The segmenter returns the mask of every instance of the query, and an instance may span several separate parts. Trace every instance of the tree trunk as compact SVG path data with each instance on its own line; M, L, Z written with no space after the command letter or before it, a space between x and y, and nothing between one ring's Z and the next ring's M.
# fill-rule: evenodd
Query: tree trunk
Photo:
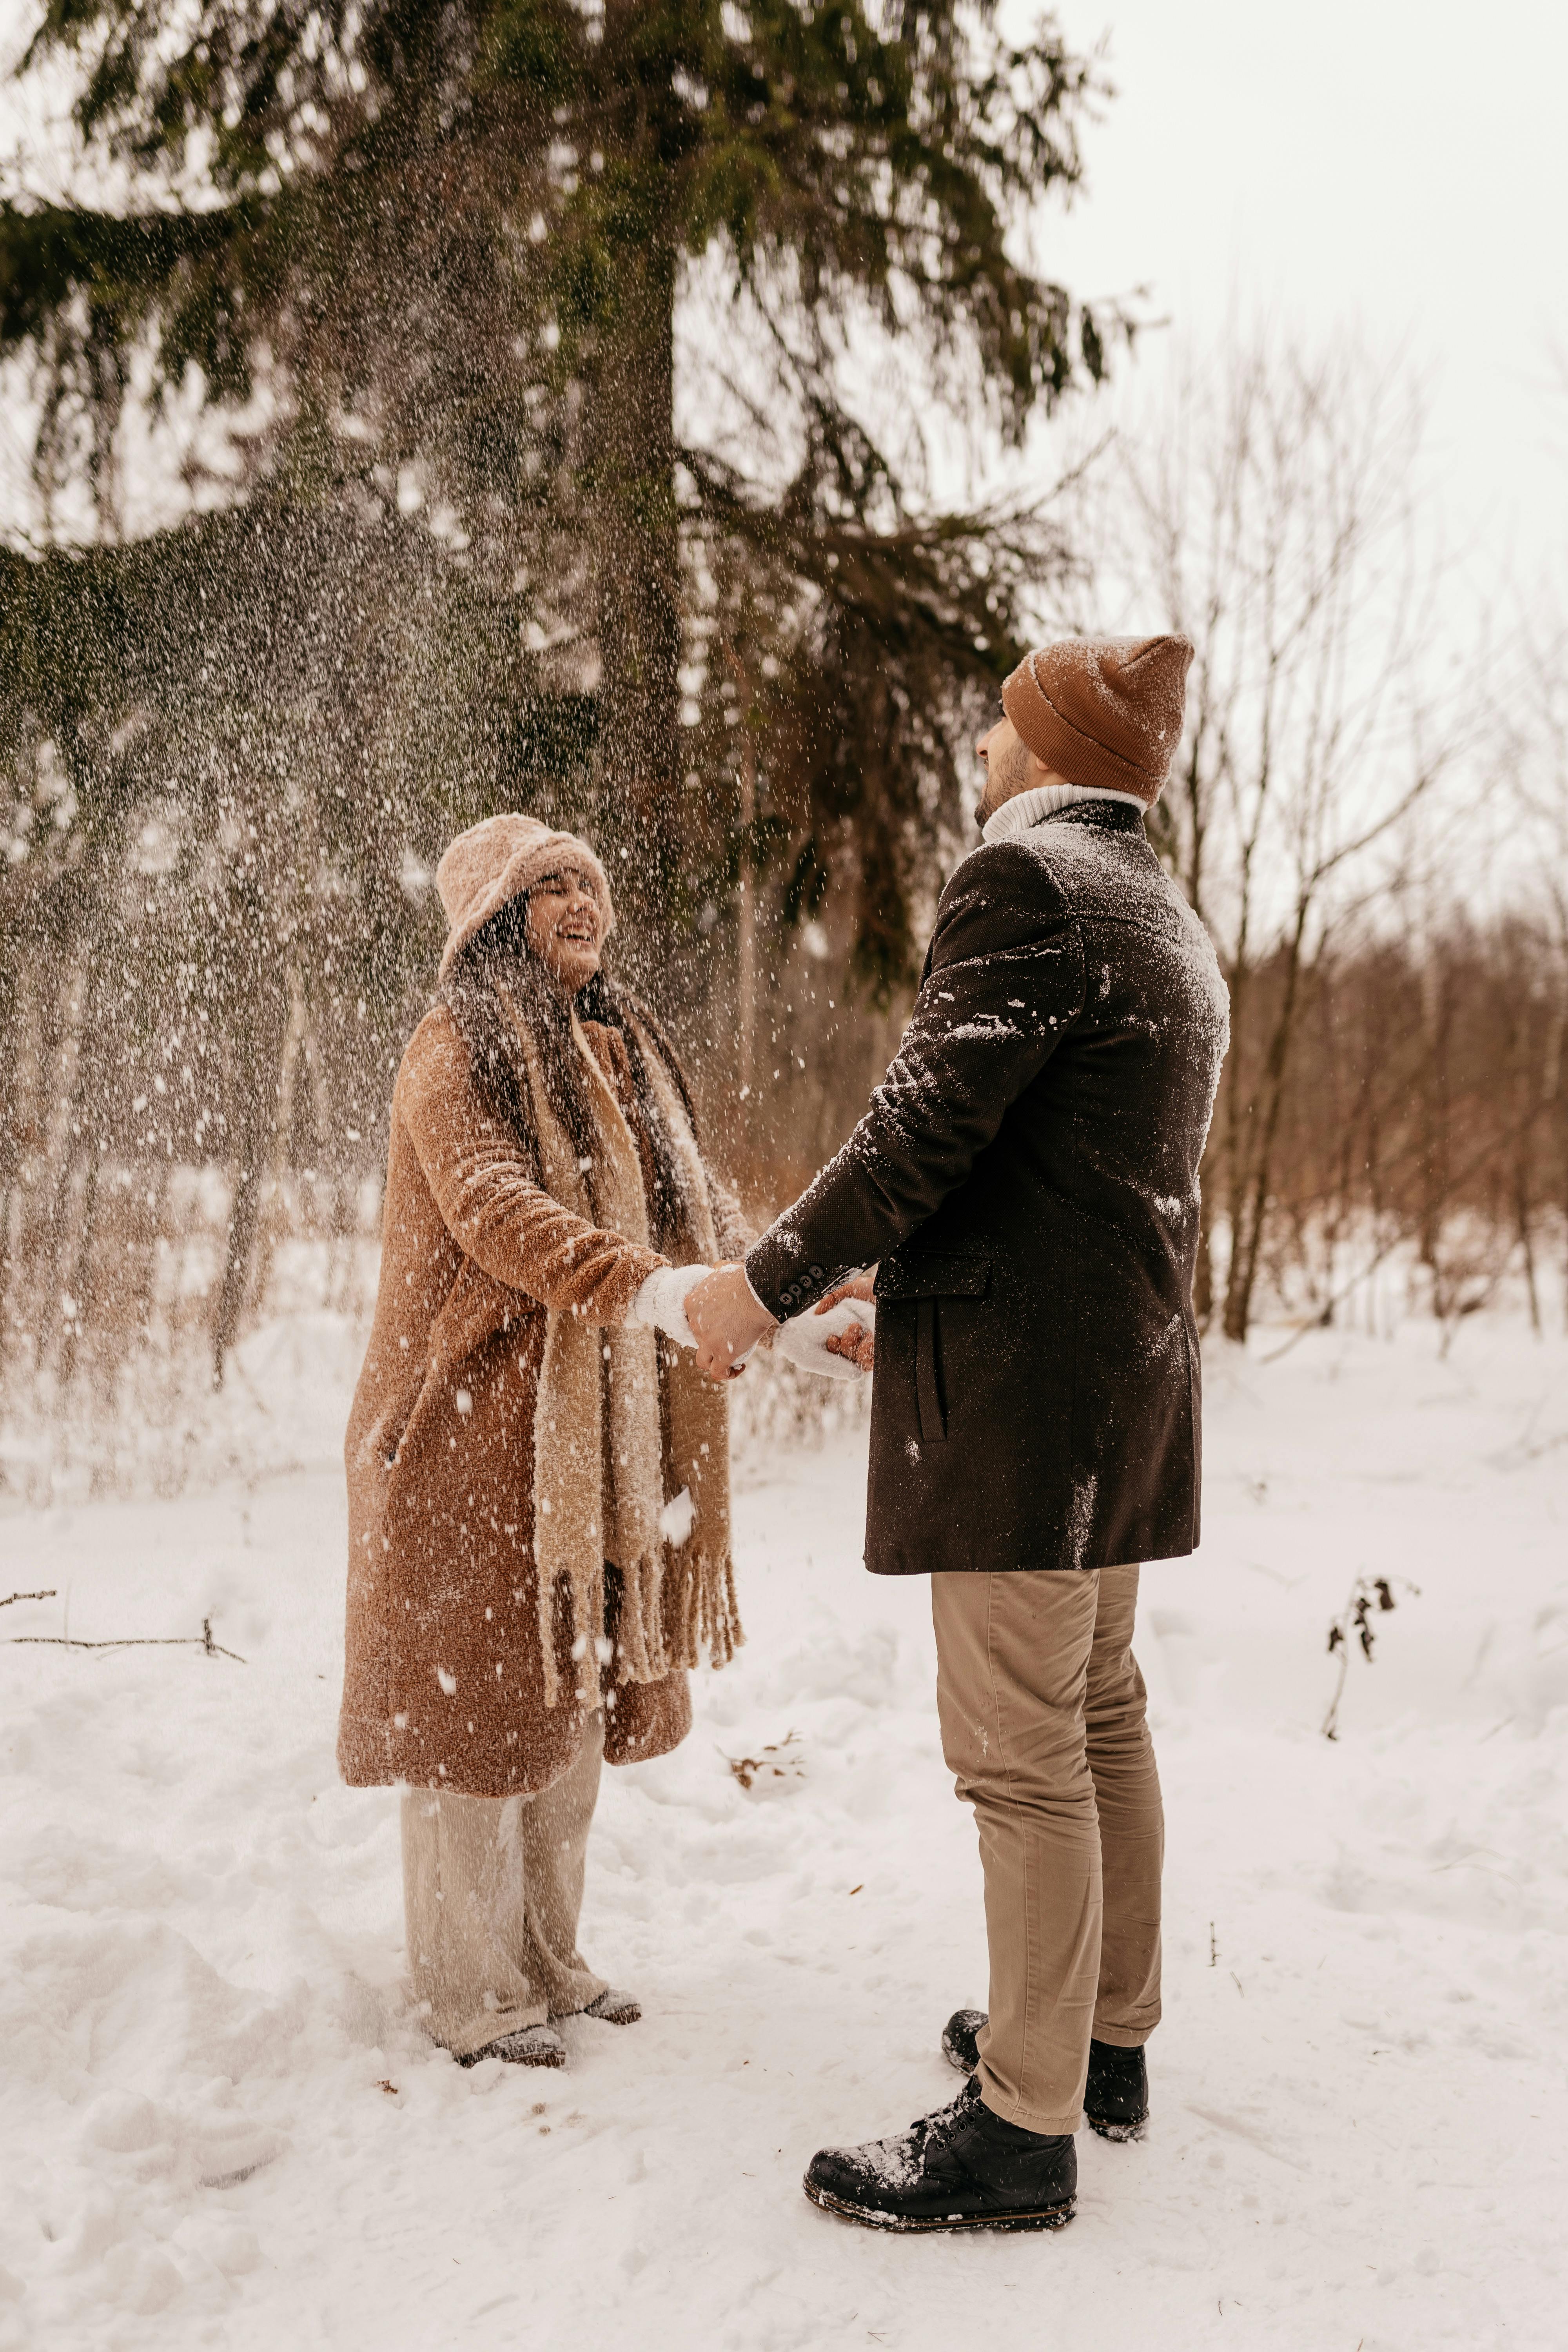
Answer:
M1568 1234L1568 1087L1563 1085L1564 1048L1568 1042L1568 984L1560 977L1559 992L1549 1028L1542 1093L1547 1109L1545 1149L1547 1165L1543 1188L1550 1200L1552 1181L1552 1164L1554 1140L1558 1149L1560 1199L1564 1232ZM1568 1286L1568 1253L1564 1255L1564 1277ZM1568 1317L1568 1287L1565 1287L1564 1310Z
M1268 1215L1274 1153L1283 1103L1285 1080L1297 1010L1302 943L1308 909L1300 908L1288 954L1284 996L1269 1043L1263 1086L1263 1122L1254 1150L1244 1233L1239 1219L1234 1228L1223 1327L1226 1338L1243 1343L1248 1332L1263 1230Z
M91 1145L83 1141L91 1076L89 1055L91 977L85 966L68 967L61 992L62 1015L58 1063L63 1102L58 1118L58 1159L52 1172L47 1214L43 1232L35 1308L37 1360L40 1369L63 1324L74 1320L75 1299L68 1309L61 1272L71 1234L78 1171L88 1159Z
M253 1131L243 1140L226 1235L225 1261L213 1330L213 1388L222 1388L228 1356L237 1337L258 1224L265 1176L265 1147L259 1135Z
M69 1281L74 1311L64 1326L58 1369L61 1390L68 1388L75 1375L82 1334L96 1318L94 1263L103 1139L94 1131L88 1146L79 1227Z
M613 887L625 917L629 953L639 978L658 993L674 935L674 904L679 865L679 800L682 765L679 735L679 548L674 477L673 403L675 250L654 231L645 246L618 253L617 318L605 337L591 395L590 486L595 508L598 646L601 663L597 763L601 816Z
M18 1077L23 1045L16 963L21 942L14 931L5 937L5 958L0 965L0 1376L4 1373L8 1355L14 1305L12 1291L20 1273L21 1248L13 1251L13 1221L20 1222L23 1110Z
M1531 1329L1538 1339L1543 1335L1537 1280L1528 1168L1522 1150L1515 1167L1515 1220L1523 1259L1528 1303Z
M1223 1157L1228 1239L1226 1296L1234 1281L1241 1249L1247 1174L1247 1124L1252 1110L1245 1079L1249 1059L1246 1027L1250 1007L1249 971L1244 956L1238 955L1226 977L1231 1007L1231 1040L1225 1076L1225 1120Z
M66 1286L72 1302L70 1313L63 1316L58 1375L62 1389L68 1387L75 1374L82 1337L95 1330L100 1318L95 1256L101 1168L109 1149L107 1120L113 1040L112 1016L104 1002L104 959L99 954L83 973L83 1022L79 1044L73 1124L79 1126L80 1157L84 1164L84 1179Z
M1212 1318L1214 1307L1214 1292L1212 1254L1212 1212L1209 1189L1200 1178L1199 1228L1193 1290L1194 1314L1201 1330L1206 1330Z
M284 991L277 975L258 975L256 991L247 1006L235 1008L230 1096L236 1176L226 1237L224 1265L213 1328L213 1385L221 1389L227 1357L237 1337L247 1297L274 1135L283 1053L289 1035Z
M246 1286L260 1311L268 1296L279 1240L287 1237L289 1223L288 1179L290 1173L298 1083L308 1051L307 1009L303 987L298 971L289 974L289 1005L287 1024L279 1055L270 1135L261 1196L268 1212L259 1220L251 1278Z
M1427 1051L1427 1069L1421 1095L1423 1139L1419 1257L1431 1275L1435 1312L1445 1315L1439 1251L1444 1208L1448 1190L1448 1114L1449 1046L1453 1003L1448 974L1440 968L1438 958L1428 951L1423 974L1423 1013Z
M754 1082L754 1056L757 967L756 882L752 860L752 843L756 816L756 779L754 741L748 723L742 746L741 796L742 851L739 876L738 936L738 971L739 1072L742 1095L748 1097Z

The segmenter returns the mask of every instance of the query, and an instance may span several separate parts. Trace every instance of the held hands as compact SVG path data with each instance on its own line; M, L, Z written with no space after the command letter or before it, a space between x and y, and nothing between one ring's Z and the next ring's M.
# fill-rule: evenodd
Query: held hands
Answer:
M714 1381L736 1378L744 1366L739 1361L759 1344L769 1344L779 1325L754 1298L741 1264L721 1265L685 1294L685 1318L695 1339L698 1367ZM823 1343L826 1352L842 1359L862 1374L873 1370L875 1357L875 1335L866 1323L853 1322L841 1333L829 1334ZM835 1286L819 1303L814 1312L822 1316L846 1300L872 1301L873 1275L859 1274Z
M850 1360L863 1374L874 1370L875 1351L874 1332L856 1322L840 1334L830 1335L825 1342L827 1351ZM836 1286L816 1306L815 1314L823 1315L847 1298L868 1302L874 1297L873 1275L864 1273L853 1276Z
M751 1290L742 1265L737 1263L721 1265L686 1295L686 1318L697 1342L697 1360L700 1370L718 1382L736 1377L743 1367L736 1361L777 1328L775 1318L758 1304Z

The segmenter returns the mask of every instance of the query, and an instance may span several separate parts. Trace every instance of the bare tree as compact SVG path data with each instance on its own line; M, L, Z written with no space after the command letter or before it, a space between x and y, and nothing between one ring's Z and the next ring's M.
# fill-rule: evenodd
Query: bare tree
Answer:
M1525 634L1523 720L1516 740L1516 788L1529 842L1531 885L1551 945L1551 963L1541 982L1551 997L1551 1017L1538 1148L1552 1160L1557 1204L1568 1234L1568 627L1554 618ZM1528 1171L1521 1167L1520 1197L1528 1200L1531 1190ZM1538 1145L1534 1132L1524 1148Z
M1163 853L1215 940L1232 996L1233 1049L1213 1149L1230 1239L1222 1324L1237 1340L1247 1332L1271 1200L1287 1080L1308 978L1335 924L1380 879L1373 858L1455 761L1466 739L1452 691L1434 694L1430 659L1439 567L1432 559L1417 497L1423 416L1416 387L1346 337L1311 352L1263 331L1174 364L1163 406L1146 429L1124 432L1110 487L1118 515L1114 561L1142 626L1158 613L1194 641L1187 735L1161 807ZM1257 975L1267 961L1273 974L1266 1014L1253 1018ZM1207 1308L1209 1215L1206 1209L1197 1303Z

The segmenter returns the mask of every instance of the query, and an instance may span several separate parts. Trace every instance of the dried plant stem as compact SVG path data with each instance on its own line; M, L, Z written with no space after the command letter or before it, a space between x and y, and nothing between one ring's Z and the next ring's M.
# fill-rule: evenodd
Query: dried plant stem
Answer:
M199 1646L208 1656L223 1656L238 1663L248 1663L243 1657L216 1643L212 1633L210 1617L203 1620L203 1631L200 1636L182 1637L125 1637L110 1640L89 1641L68 1636L29 1636L9 1637L10 1645L61 1646L82 1651L108 1651L137 1646ZM16 1598L46 1598L53 1594L15 1595Z
M1420 1588L1405 1579L1369 1578L1357 1575L1343 1610L1331 1623L1327 1646L1330 1654L1338 1656L1338 1675L1335 1687L1321 1727L1324 1738L1337 1740L1340 1706L1345 1687L1352 1634L1369 1664L1374 1655L1375 1633L1372 1622L1373 1614L1390 1612L1397 1606L1392 1587L1396 1583L1410 1596L1419 1597Z

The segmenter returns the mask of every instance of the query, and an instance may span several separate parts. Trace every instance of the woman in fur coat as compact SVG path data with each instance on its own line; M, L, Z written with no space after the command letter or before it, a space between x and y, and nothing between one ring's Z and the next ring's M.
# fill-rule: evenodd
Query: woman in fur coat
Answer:
M651 1015L600 970L614 912L604 869L584 842L510 814L476 825L449 845L436 877L449 926L436 1000L407 1046L394 1089L377 1309L346 1435L351 1548L340 1765L351 1785L400 1784L407 1937L412 1991L429 2032L461 2062L564 2063L552 2019L580 2011L630 2023L638 2008L589 1969L575 1948L585 1849L602 1766L666 1754L690 1728L687 1673L703 1647L721 1664L740 1640L729 1545L727 1396L652 1327L661 1270L738 1255L738 1220L703 1165L681 1066Z

